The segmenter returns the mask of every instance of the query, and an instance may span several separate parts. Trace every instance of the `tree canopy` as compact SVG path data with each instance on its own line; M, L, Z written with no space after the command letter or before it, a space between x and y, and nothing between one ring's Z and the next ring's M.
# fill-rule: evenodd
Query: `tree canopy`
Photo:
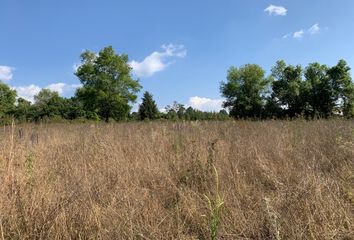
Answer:
M237 118L257 118L261 117L265 96L269 82L269 79L265 77L265 71L259 66L255 64L248 64L239 68L231 67L228 71L227 78L227 82L222 82L220 88L222 96L226 98L226 100L223 106L230 109L230 115Z
M229 108L231 116L238 118L278 118L304 116L308 118L313 118L317 117L326 118L333 116L354 117L354 85L350 73L350 68L344 60L340 60L337 65L330 67L316 63L311 63L304 69L299 65L295 66L286 64L283 60L277 62L271 70L270 78L265 78L263 69L256 65L252 64L245 65L239 69L231 67L227 75L227 83L221 82L221 93L226 99L224 106Z
M9 86L1 82L0 83L0 119L6 117L6 115L11 114L12 114L14 109L15 109L15 104L14 106L16 99L16 91L11 89Z
M146 91L142 99L142 102L139 107L138 113L140 120L144 120L146 119L153 120L158 118L159 117L159 113L158 108L153 98L152 94Z
M138 81L133 79L131 75L131 68L128 63L128 56L125 54L117 55L111 46L102 49L97 55L95 52L86 51L81 54L81 64L75 74L80 80L83 86L77 91L78 98L82 101L84 109L90 113L90 115L96 115L108 122L110 118L117 120L121 120L127 118L131 108L130 103L134 103L137 97L136 94L140 89L141 87Z

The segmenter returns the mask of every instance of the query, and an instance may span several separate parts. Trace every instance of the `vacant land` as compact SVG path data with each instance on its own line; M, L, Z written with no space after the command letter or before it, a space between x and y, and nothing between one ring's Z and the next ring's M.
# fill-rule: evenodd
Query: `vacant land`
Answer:
M340 120L307 122L298 120L290 122L284 121L252 122L243 121L179 123L170 122L102 124L61 124L8 126L0 130L0 239L209 239L217 233L217 239L354 239L354 122Z

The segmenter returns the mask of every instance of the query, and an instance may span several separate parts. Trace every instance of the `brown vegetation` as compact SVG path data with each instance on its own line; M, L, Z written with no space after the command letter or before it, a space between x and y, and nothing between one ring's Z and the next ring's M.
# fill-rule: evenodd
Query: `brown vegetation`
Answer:
M0 130L0 239L210 239L212 230L218 229L217 239L354 239L354 122L338 120L308 122L300 121L282 121L250 122L245 121L177 123L169 122L102 124L60 124L8 126ZM213 165L218 172L217 178Z

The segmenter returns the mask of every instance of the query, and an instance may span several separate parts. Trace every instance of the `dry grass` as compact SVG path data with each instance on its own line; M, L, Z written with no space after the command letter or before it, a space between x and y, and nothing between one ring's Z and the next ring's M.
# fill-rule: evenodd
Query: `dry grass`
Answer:
M90 124L64 124L9 126L0 130L0 239L210 239L212 221L219 221L217 239L354 239L354 122L335 120L310 122L300 121L238 122L150 123ZM219 175L220 190L216 191L214 165ZM221 209L208 209L218 204L213 198L224 202ZM213 211L220 215L218 219L212 216Z

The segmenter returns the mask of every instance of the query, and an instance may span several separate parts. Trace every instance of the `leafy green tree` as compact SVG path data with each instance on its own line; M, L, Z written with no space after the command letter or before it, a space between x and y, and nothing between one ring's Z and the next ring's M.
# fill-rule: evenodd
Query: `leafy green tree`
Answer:
M265 103L264 102L265 96L271 79L265 77L265 71L259 66L255 64L247 64L240 68L232 67L228 70L227 78L227 82L222 82L220 89L222 96L226 98L226 100L223 105L225 107L230 109L230 116L238 118L257 118L261 117L262 111Z
M185 109L184 105L181 105L178 110L177 113L178 118L180 119L184 119L186 109Z
M174 101L172 105L168 105L165 107L166 113L166 118L172 120L184 119L183 118L183 114L184 116L185 109L184 105L179 103L175 101Z
M77 96L83 103L84 109L93 115L97 115L101 118L108 122L111 117L116 120L125 119L128 117L131 107L129 103L134 102L137 98L136 93L140 90L141 86L137 80L132 79L131 74L131 68L128 63L128 56L124 54L119 55L114 52L113 48L110 46L103 49L97 54L87 51L81 54L81 65L75 73L83 85L84 86L77 91Z
M192 107L188 107L185 111L185 119L188 120L197 120L196 116L195 111Z
M227 116L228 118L228 114L229 115L225 109L223 109L219 111L219 114L223 116Z
M328 77L333 89L333 96L334 100L337 104L338 111L342 114L347 117L354 117L354 84L351 77L350 72L350 68L344 60L340 60L337 65L327 70Z
M138 112L133 112L129 114L129 120L136 121L140 120L140 118Z
M11 89L9 86L4 83L0 82L0 119L1 119L11 114L13 114L15 107L16 95L17 97L16 91Z
M305 101L304 108L305 114L313 117L317 116L326 118L332 115L336 104L336 100L333 94L333 88L329 79L327 75L328 68L326 65L322 65L318 63L310 63L306 68L304 73L305 77L305 80L303 92L303 101Z
M229 119L229 116L226 110L221 110L218 112L206 112L195 109L191 108L193 107L188 107L185 111L183 118L183 119L191 121L200 120L225 120Z
M81 101L79 101L79 99L75 97L72 97L68 99L64 99L63 105L63 109L61 109L61 114L63 118L70 120L87 118L86 113L83 108L83 105Z
M32 116L31 102L26 100L26 99L20 97L20 98L17 99L17 104L15 112L15 116L18 121L22 122L31 120Z
M156 104L154 100L153 101L153 96L148 92L146 91L142 99L142 104L140 104L139 108L138 113L140 120L144 120L146 119L153 120L158 118L159 116L159 112Z
M266 97L265 102L266 102L264 108L263 112L262 117L268 119L278 118L282 118L284 115L284 110L279 103L279 102L273 95L272 93L271 95Z
M278 105L280 108L284 109L284 113L290 117L293 117L302 113L304 104L302 97L303 84L302 77L302 69L300 65L295 66L289 65L287 66L285 62L282 60L277 62L275 66L271 69L274 80L272 84L272 98Z
M60 118L65 118L64 114L65 110L65 99L60 96L59 96L58 92L52 91L48 89L42 89L38 94L34 96L34 98L35 102L33 106L34 108L34 119L37 120L49 119Z

